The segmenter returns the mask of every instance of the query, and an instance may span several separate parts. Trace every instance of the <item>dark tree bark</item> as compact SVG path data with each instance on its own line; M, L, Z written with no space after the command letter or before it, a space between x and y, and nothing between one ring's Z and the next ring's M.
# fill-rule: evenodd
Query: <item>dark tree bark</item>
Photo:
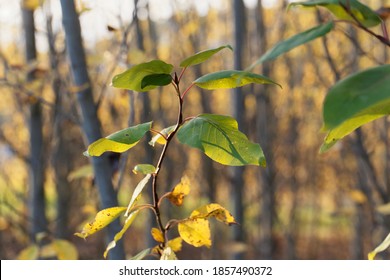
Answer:
M43 124L42 110L40 102L38 100L31 103L30 108L29 124L30 140L30 149L29 190L29 207L31 215L31 223L30 236L32 240L36 241L36 234L42 232L46 232L48 223L45 212L44 182L45 178L44 141L42 128ZM27 64L35 61L37 57L35 34L34 11L26 8L22 8L22 12L23 26L25 38L25 47ZM28 73L27 80L31 82L34 78L34 71Z
M74 0L61 0L61 4L63 17L63 24L65 31L67 49L71 65L71 68L75 84L79 89L77 93L77 99L81 111L83 126L83 130L87 139L89 144L102 137L101 130L101 124L98 118L96 106L93 99L91 84L87 69L85 53L82 44L81 29L79 19L75 9ZM103 208L118 206L116 193L114 190L112 180L112 169L108 157L104 155L102 157L91 157L95 175L95 181L99 191L101 206ZM118 242L113 250L111 250L109 255L110 259L124 259L125 256L122 242ZM121 228L118 220L108 225L108 234L109 240L112 240L117 232L119 232Z
M275 169L273 157L273 150L274 128L276 125L276 119L274 111L272 107L272 102L268 88L269 87L261 87L261 91L257 92L256 99L258 111L256 123L257 138L262 146L267 162L267 167L260 171L261 192L260 199L261 197L260 227L260 233L259 250L260 258L265 259L272 259L274 250L273 229L275 206L275 185L274 181L275 175ZM260 14L258 20L257 27L259 31L259 40L260 50L264 53L267 48L267 44L265 30L265 25L263 21L263 15L262 2L258 0L258 5ZM264 64L262 67L262 73L267 77L271 72L270 64Z
M245 6L242 0L233 0L234 24L234 68L239 70L243 68L243 52L245 44L246 24ZM238 222L242 224L244 223L244 208L243 204L244 182L243 173L244 175L244 167L234 167L232 170L232 175L231 179L232 183L233 214ZM233 90L231 97L231 107L232 115L237 121L240 130L245 132L245 112L244 97L242 88L238 87ZM244 242L245 237L244 228L243 226L233 227L233 237L236 242ZM233 256L234 259L243 259L243 253L235 253Z

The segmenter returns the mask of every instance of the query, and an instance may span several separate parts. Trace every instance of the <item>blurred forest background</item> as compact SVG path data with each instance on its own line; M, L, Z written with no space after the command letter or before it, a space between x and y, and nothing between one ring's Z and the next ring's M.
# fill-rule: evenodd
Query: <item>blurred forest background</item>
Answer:
M233 45L234 51L224 50L200 66L189 69L183 79L185 84L206 73L226 69L244 69L280 40L315 26L331 15L325 10L293 9L286 12L287 0L241 0L155 1L149 0L75 1L80 22L90 84L80 84L73 75L61 17L66 1L45 0L0 1L0 259L16 259L22 251L34 242L67 240L75 246L78 259L102 259L106 244L105 230L85 240L74 236L86 222L91 220L107 199L101 195L88 158L82 155L90 141L86 135L80 105L80 92L88 91L93 98L92 110L96 109L101 136L105 136L126 127L153 120L157 129L174 124L176 115L175 95L164 89L141 94L109 87L112 77L135 64L158 58L175 65L178 73L180 61L195 52L228 44ZM319 148L325 135L320 132L322 124L321 108L326 91L337 80L361 69L389 62L389 49L367 34L341 22L334 32L305 46L296 49L272 62L255 68L254 72L266 75L282 85L283 89L273 86L245 86L239 92L222 90L204 91L194 87L189 93L184 112L186 117L204 112L233 115L251 141L260 143L267 158L267 167L232 168L215 163L196 150L189 150L175 140L162 170L160 186L169 191L186 174L191 180L191 192L182 208L167 206L164 213L170 217L185 217L192 209L208 202L218 202L230 210L240 225L227 228L213 223L213 245L211 249L184 246L178 257L184 259L367 259L367 253L377 246L390 231L390 118L379 119L365 126L343 140L328 152L320 156ZM106 156L113 169L112 186L119 205L126 206L134 188L142 177L130 172L137 163L155 163L162 146L150 147L150 134L142 143L120 157L113 155ZM147 214L141 214L124 237L123 248L127 259L153 244ZM374 10L390 5L389 0L363 0ZM377 258L388 258L390 254L382 253ZM72 17L64 17L64 23Z

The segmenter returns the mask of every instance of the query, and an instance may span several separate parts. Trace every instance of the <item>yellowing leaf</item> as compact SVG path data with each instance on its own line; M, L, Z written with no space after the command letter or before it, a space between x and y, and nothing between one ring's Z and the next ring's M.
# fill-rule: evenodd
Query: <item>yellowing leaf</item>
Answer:
M125 215L126 217L131 211L131 209L134 204L139 198L143 189L150 179L151 178L151 174L147 174L138 184L135 189L132 195L132 197L127 208Z
M183 221L178 224L178 230L181 237L184 241L191 245L195 247L199 247L203 246L210 247L212 243L211 238L210 228L208 220L201 218L197 218L191 219L191 218Z
M107 256L108 252L116 246L116 242L120 240L131 225L135 219L139 211L133 211L126 220L124 225L120 232L119 232L114 236L114 240L111 241L108 245L103 255L105 259Z
M156 134L151 140L150 142L149 140L149 145L153 146L154 147L156 142L157 143L163 145L166 143L166 139L165 138L175 129L176 125L175 125L165 128L161 131L160 130L160 134Z
M86 239L85 238L103 229L104 228L116 219L122 212L126 211L126 207L111 207L113 208L109 208L99 211L96 215L94 221L90 223L87 223L82 230L81 233L75 233L76 236Z
M75 246L70 242L66 240L61 239L57 239L52 242L52 245L56 253L58 260L77 260L78 258L78 252Z
M177 260L177 259L176 255L172 249L173 248L167 247L165 247L161 255L160 260Z
M188 177L186 176L184 176L181 180L181 182L175 186L171 193L169 194L168 198L173 204L177 206L181 206L183 202L184 197L189 194L190 190L190 182Z
M195 210L191 213L190 218L203 218L208 219L206 218L214 217L219 221L229 225L233 224L237 224L234 218L230 213L230 212L220 205L215 203L213 204L209 204L201 207Z
M120 153L124 152L136 145L142 138L151 128L152 122L148 122L127 128L114 133L104 138L101 138L94 142L89 145L88 149L84 153L84 155L89 156L99 156L105 152L110 151Z
M151 234L154 240L158 242L163 243L164 241L165 240L163 235L161 231L157 228L152 228L151 230Z
M385 250L390 247L390 232L380 245L376 247L373 251L368 254L368 259L373 261L377 253L381 252Z
M39 255L39 249L37 245L31 245L21 251L18 255L17 258L19 260L33 260L38 259Z
M181 251L182 247L182 243L183 239L180 237L178 237L173 239L169 241L168 242L168 247L170 247L174 252L178 252Z

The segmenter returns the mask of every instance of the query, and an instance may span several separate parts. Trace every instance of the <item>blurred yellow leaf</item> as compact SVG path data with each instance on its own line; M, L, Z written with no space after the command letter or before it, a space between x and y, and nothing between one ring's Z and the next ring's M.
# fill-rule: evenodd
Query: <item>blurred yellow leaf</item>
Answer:
M34 260L38 259L39 255L39 250L38 246L33 244L24 249L18 254L17 259L20 260Z
M386 204L381 205L376 208L376 210L380 213L384 215L389 215L390 213L390 203L386 203Z
M213 204L209 204L201 207L195 210L191 213L190 218L203 218L208 219L206 218L214 217L219 221L229 225L233 224L237 224L234 218L230 213L230 212L220 205L215 203Z
M75 233L76 236L86 239L85 238L103 229L104 228L118 217L122 212L126 211L126 207L111 207L113 208L108 208L100 211L97 213L95 218L93 222L89 223L86 224L82 230L81 233Z
M177 259L176 255L172 249L173 248L167 247L165 247L161 255L160 260L177 260Z
M39 252L39 257L42 259L55 259L57 256L57 252L55 246L53 246L53 243L50 243L42 247L41 248Z
M70 181L72 181L76 179L85 178L92 178L94 174L93 168L91 164L87 164L80 167L70 173L67 178Z
M355 202L359 204L362 204L366 202L367 201L367 197L366 196L362 191L358 190L351 190L349 193L350 198Z
M387 236L380 245L379 245L372 251L368 254L368 259L370 260L374 260L375 257L378 253L383 251L390 247L390 232Z
M203 246L210 247L212 243L211 238L210 228L208 220L201 218L191 218L187 220L184 220L178 224L178 230L181 237L184 241L191 245L195 247L199 247Z
M22 3L22 7L26 9L33 10L37 9L42 3L43 5L44 0L23 0Z
M61 260L77 260L78 258L78 252L75 246L70 242L66 240L59 239L55 239L52 243L58 259Z
M190 190L190 181L188 177L186 176L184 176L181 180L181 182L175 186L171 193L169 194L168 198L173 204L177 206L181 206L183 202L184 197L189 194Z
M113 240L109 243L103 255L105 259L107 256L108 252L116 246L116 242L122 238L124 234L128 229L131 225L139 212L138 210L133 212L126 218L125 223L121 231L116 234Z
M151 230L151 234L154 240L158 242L163 243L164 241L165 240L163 235L161 231L157 228L152 228Z

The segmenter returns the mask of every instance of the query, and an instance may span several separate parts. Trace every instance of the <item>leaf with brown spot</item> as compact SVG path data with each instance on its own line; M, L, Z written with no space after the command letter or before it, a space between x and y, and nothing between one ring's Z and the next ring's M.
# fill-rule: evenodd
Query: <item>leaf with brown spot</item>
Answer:
M175 186L171 193L169 194L168 198L173 204L177 206L181 206L183 202L185 196L189 194L190 190L190 182L188 177L186 176L184 176L181 180L181 182Z
M190 218L182 221L178 225L178 230L181 237L184 241L193 246L196 247L206 246L208 248L212 245L209 221L203 218Z
M207 219L211 217L215 218L219 221L229 225L236 224L238 224L237 223L234 218L229 211L220 205L215 203L211 204L209 204L198 208L191 213L190 218L203 218Z
M85 225L82 230L81 233L75 233L76 236L86 239L85 238L103 229L117 218L120 217L118 216L128 208L124 207L112 207L99 211L96 215L94 221Z

